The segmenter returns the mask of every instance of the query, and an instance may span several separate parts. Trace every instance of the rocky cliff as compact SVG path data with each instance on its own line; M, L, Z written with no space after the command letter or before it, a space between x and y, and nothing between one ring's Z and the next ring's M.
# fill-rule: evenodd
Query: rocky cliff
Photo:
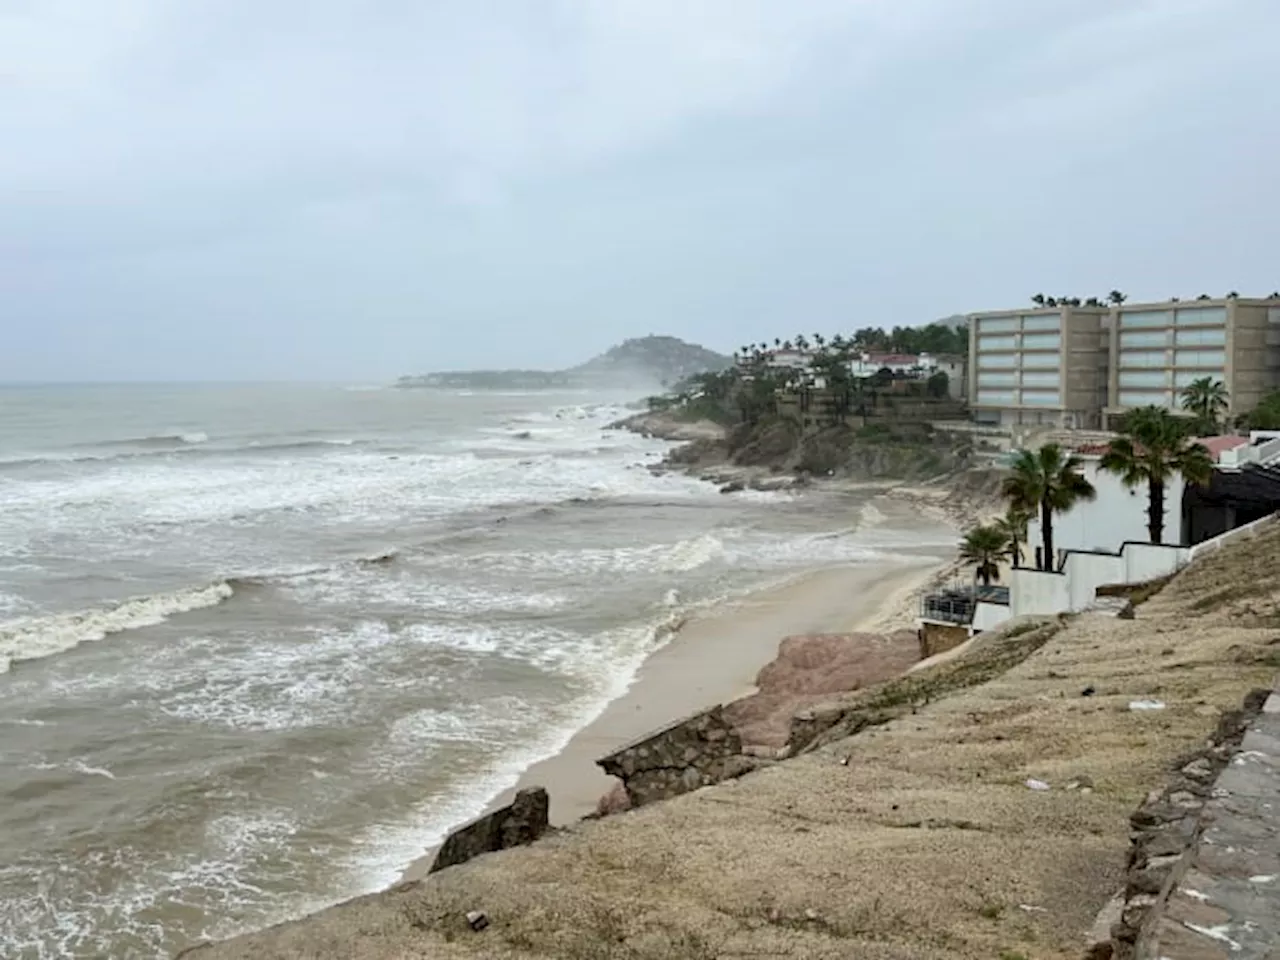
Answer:
M622 423L628 428L671 439L687 439L691 441L670 453L663 466L730 482L736 469L748 478L763 474L781 474L863 481L887 480L924 481L963 469L969 464L971 450L921 423L883 424L870 428L833 427L803 434L792 421L777 417L727 430L708 423L689 424L657 414L645 414Z

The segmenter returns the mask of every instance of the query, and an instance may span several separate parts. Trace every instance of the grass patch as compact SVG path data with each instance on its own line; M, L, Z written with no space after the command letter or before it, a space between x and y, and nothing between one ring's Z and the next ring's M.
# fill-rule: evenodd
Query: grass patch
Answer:
M1127 598L1135 607L1147 601L1159 593L1168 585L1176 574L1172 574L1135 584L1105 584L1097 588L1096 595L1100 597L1105 596L1115 596Z
M1213 611L1228 603L1267 593L1271 584L1266 580L1235 584L1212 592L1194 601L1189 605L1189 609L1199 612L1208 612Z
M870 727L881 725L955 692L981 685L1017 666L1038 650L1062 629L1062 621L1054 620L1020 624L978 646L957 659L871 687L841 703L843 708L830 725L823 730L807 732L810 738L807 742L796 742L797 734L793 727L791 748L793 753L807 752Z
M999 919L1004 911L1004 905L994 901L985 901L980 907L978 911L979 915L985 919L994 921Z

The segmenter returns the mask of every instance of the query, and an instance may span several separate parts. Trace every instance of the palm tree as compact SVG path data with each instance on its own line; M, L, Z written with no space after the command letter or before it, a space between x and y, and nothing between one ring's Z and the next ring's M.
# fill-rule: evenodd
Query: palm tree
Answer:
M1034 451L1023 450L1013 459L1011 475L1005 478L1001 492L1012 505L1038 510L1041 524L1043 554L1039 569L1052 570L1054 559L1052 522L1054 514L1067 511L1078 502L1091 501L1096 497L1096 489L1081 473L1082 461L1080 457L1067 453L1057 444L1048 444Z
M1180 393L1181 408L1191 413L1204 425L1209 425L1215 430L1229 406L1229 395L1224 383L1209 376L1196 379L1186 386Z
M1188 439L1185 423L1164 408L1152 406L1133 410L1126 418L1123 435L1112 440L1101 461L1101 468L1117 475L1126 487L1132 488L1145 483L1148 488L1148 531L1151 544L1162 544L1165 490L1168 480L1180 474L1188 484L1207 485L1212 477L1213 462L1207 448Z
M1118 290L1113 289L1108 295L1108 301L1112 304L1116 306L1122 305L1128 298L1126 294Z
M1022 552L1022 544L1026 542L1027 532L1027 526L1032 513L1023 506L1010 504L1004 516L997 519L994 524L1005 536L1009 545L1009 554L1014 568L1019 568L1021 564Z
M1009 541L1004 532L995 526L980 526L970 529L960 543L959 554L961 560L976 566L976 574L984 586L989 586L992 580L999 580L999 562L1008 555Z

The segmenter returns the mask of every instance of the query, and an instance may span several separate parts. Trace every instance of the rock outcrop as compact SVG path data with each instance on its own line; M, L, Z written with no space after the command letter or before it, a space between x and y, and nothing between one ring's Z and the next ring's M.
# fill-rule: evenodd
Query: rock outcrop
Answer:
M469 823L450 834L440 848L429 872L434 872L463 863L481 855L531 843L544 834L549 827L549 796L543 787L533 787L519 791L511 804Z
M792 717L797 713L833 697L887 681L904 673L917 659L918 645L914 632L907 630L884 635L865 633L799 635L785 638L780 645L777 657L761 669L756 679L757 692L726 705L725 715L746 745L777 750L785 746L791 731Z

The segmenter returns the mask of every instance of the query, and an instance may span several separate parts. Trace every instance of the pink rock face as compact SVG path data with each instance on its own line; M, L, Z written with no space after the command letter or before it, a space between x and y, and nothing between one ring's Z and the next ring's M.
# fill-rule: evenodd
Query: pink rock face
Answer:
M902 630L886 636L866 633L801 635L786 638L780 645L778 657L762 669L757 677L758 692L726 706L725 717L736 728L745 745L777 748L785 744L789 735L791 717L796 712L838 695L897 677L919 660L919 645L914 631Z
M610 791L602 796L597 803L596 812L598 816L606 816L628 810L630 806L630 801L625 788L622 782L617 782Z

